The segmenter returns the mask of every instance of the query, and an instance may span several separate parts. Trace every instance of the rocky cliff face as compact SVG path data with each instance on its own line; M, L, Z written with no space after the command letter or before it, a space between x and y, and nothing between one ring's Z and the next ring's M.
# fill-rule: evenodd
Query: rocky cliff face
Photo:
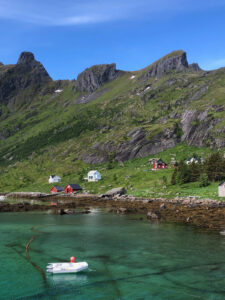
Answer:
M198 72L202 71L202 70L197 63L193 63L189 65L189 69L195 71L193 72Z
M179 51L173 52L168 55L165 56L151 65L148 69L148 70L143 77L145 78L143 79L147 79L151 77L159 78L168 73L172 71L182 72L186 72L190 70L197 72L201 70L197 64L193 64L189 66L187 59L186 52L182 51Z
M89 68L88 68L78 75L77 82L77 86L82 92L86 92L91 93L102 86L104 84L114 79L119 75L120 71L116 70L116 64L112 63L114 64L108 64L96 65Z
M84 162L89 163L101 163L107 161L109 158L110 153L114 152L114 159L119 162L122 162L130 159L144 157L150 154L155 154L162 151L167 149L172 148L180 141L175 132L175 128L166 129L150 138L147 135L146 131L142 127L138 127L130 131L128 134L129 141L121 143L116 145L112 142L102 143L100 142L94 145L89 151L85 152L81 158Z
M5 103L9 102L10 98L15 96L21 91L31 86L35 87L35 91L44 84L52 80L43 66L40 62L36 61L33 54L29 52L23 52L20 56L16 65L4 66L4 70L0 70L0 101Z
M33 54L28 52L23 52L20 56L16 65L0 65L0 119L5 121L0 126L0 139L7 143L9 137L13 137L16 150L12 151L10 142L7 152L17 152L8 156L4 153L4 157L29 157L32 153L59 144L59 152L66 153L87 163L100 163L113 159L119 162L160 152L173 147L182 142L186 144L200 147L205 146L217 149L225 146L224 110L225 112L224 95L225 69L203 72L197 64L188 64L185 51L176 51L164 57L143 70L127 73L117 70L115 64L97 65L87 69L79 75L76 81L59 82L53 82L40 62L36 61ZM23 144L18 137L18 131L25 137L35 133ZM60 148L63 143L69 139L71 145L68 149ZM116 78L115 85L102 86ZM9 117L7 124L7 117L15 114L15 125ZM104 94L101 101L96 101L94 105L89 103L97 99ZM42 128L41 132L32 130L34 126ZM39 116L47 116L44 122Z

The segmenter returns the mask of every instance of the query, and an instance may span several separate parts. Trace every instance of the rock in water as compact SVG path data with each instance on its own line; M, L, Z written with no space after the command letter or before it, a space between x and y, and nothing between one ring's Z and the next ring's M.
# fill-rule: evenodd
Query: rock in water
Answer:
M153 220L151 219L155 220L159 219L159 216L156 214L150 211L147 213L147 219Z

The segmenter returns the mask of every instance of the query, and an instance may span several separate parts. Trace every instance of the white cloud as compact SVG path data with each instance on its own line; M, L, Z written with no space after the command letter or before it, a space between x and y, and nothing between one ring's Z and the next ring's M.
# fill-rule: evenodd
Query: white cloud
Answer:
M162 14L177 13L184 10L185 12L206 9L213 6L224 5L224 0L206 0L208 1L199 0L138 0L71 0L0 0L0 19L5 19L45 26L63 26L98 23L126 19L133 19L153 16Z

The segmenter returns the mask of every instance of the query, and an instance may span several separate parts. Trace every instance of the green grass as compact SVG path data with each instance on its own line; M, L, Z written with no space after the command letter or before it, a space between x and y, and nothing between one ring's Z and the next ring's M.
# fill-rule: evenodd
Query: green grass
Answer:
M69 183L77 183L81 185L83 189L87 190L91 193L101 194L114 187L122 186L126 188L128 194L140 197L149 197L154 198L160 197L170 199L176 197L198 196L202 198L222 199L218 197L218 183L212 183L207 187L200 188L198 182L190 183L180 186L170 184L173 169L170 165L171 158L175 158L178 160L188 157L195 153L201 156L206 157L211 151L207 148L202 148L190 147L180 144L176 148L165 151L154 156L153 155L143 158L135 159L125 162L122 167L119 163L112 163L112 168L108 169L108 163L91 166L79 161L72 161L72 156L65 153L65 157L57 158L56 162L51 160L48 153L44 153L28 161L19 163L12 167L7 169L0 177L0 190L5 192L14 191L36 191L49 193L53 185L48 183L48 178L50 174L57 174L63 179L60 185L65 186ZM152 166L148 163L149 157L160 157L169 164L169 168L164 170L152 171ZM99 170L102 175L102 179L98 182L89 182L82 180L92 168ZM167 177L167 184L164 183L163 176Z
M149 67L136 72L131 72L137 76L131 80L131 73L127 73L108 83L99 89L106 91L94 101L86 104L77 104L73 101L81 94L76 89L73 82L65 81L60 83L64 91L57 96L54 92L56 82L50 82L44 87L45 93L37 93L31 88L18 92L16 104L12 107L1 104L0 129L0 135L6 133L6 138L0 141L0 191L14 191L19 190L48 192L50 187L47 183L49 175L55 173L63 177L63 185L75 182L80 183L83 187L91 192L104 193L108 188L121 185L126 187L129 193L136 195L156 196L162 194L166 197L173 197L177 194L185 195L189 193L196 194L205 197L216 197L217 186L213 184L206 188L198 188L198 183L186 185L182 187L167 185L167 188L162 190L162 177L166 176L169 184L172 169L155 172L149 170L148 157L125 162L123 167L113 162L113 169L107 170L107 163L94 166L87 165L74 158L81 158L84 151L95 152L92 148L97 143L113 142L115 146L129 141L128 133L135 128L141 127L146 131L146 135L149 140L161 132L169 128L173 130L179 141L183 134L180 124L180 117L184 110L208 111L209 117L214 119L218 124L212 128L205 141L211 147L213 138L224 139L224 97L225 75L224 70L204 74L172 72L156 81L153 77L145 81L140 78ZM155 155L169 162L173 156L178 160L189 157L195 152L201 156L205 157L212 151L208 148L188 147L181 144L174 148ZM96 168L103 174L103 180L97 183L79 182L80 174ZM194 100L190 100L191 96L197 92L202 85L207 85L208 89ZM202 122L195 120L192 125L196 131ZM169 55L181 55L180 50ZM174 118L170 117L171 113L175 114ZM168 84L172 80L174 84ZM146 91L147 86L151 88Z

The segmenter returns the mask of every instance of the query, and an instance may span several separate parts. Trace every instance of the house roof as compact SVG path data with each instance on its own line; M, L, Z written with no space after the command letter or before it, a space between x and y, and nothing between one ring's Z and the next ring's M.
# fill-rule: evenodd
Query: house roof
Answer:
M225 185L225 182L222 182L218 185L220 186Z
M87 173L89 174L93 174L97 172L100 173L96 170L92 170Z
M54 186L53 188L57 189L57 191L64 191L64 188L60 186Z
M74 189L78 189L82 190L82 188L77 184L70 184L68 185Z

